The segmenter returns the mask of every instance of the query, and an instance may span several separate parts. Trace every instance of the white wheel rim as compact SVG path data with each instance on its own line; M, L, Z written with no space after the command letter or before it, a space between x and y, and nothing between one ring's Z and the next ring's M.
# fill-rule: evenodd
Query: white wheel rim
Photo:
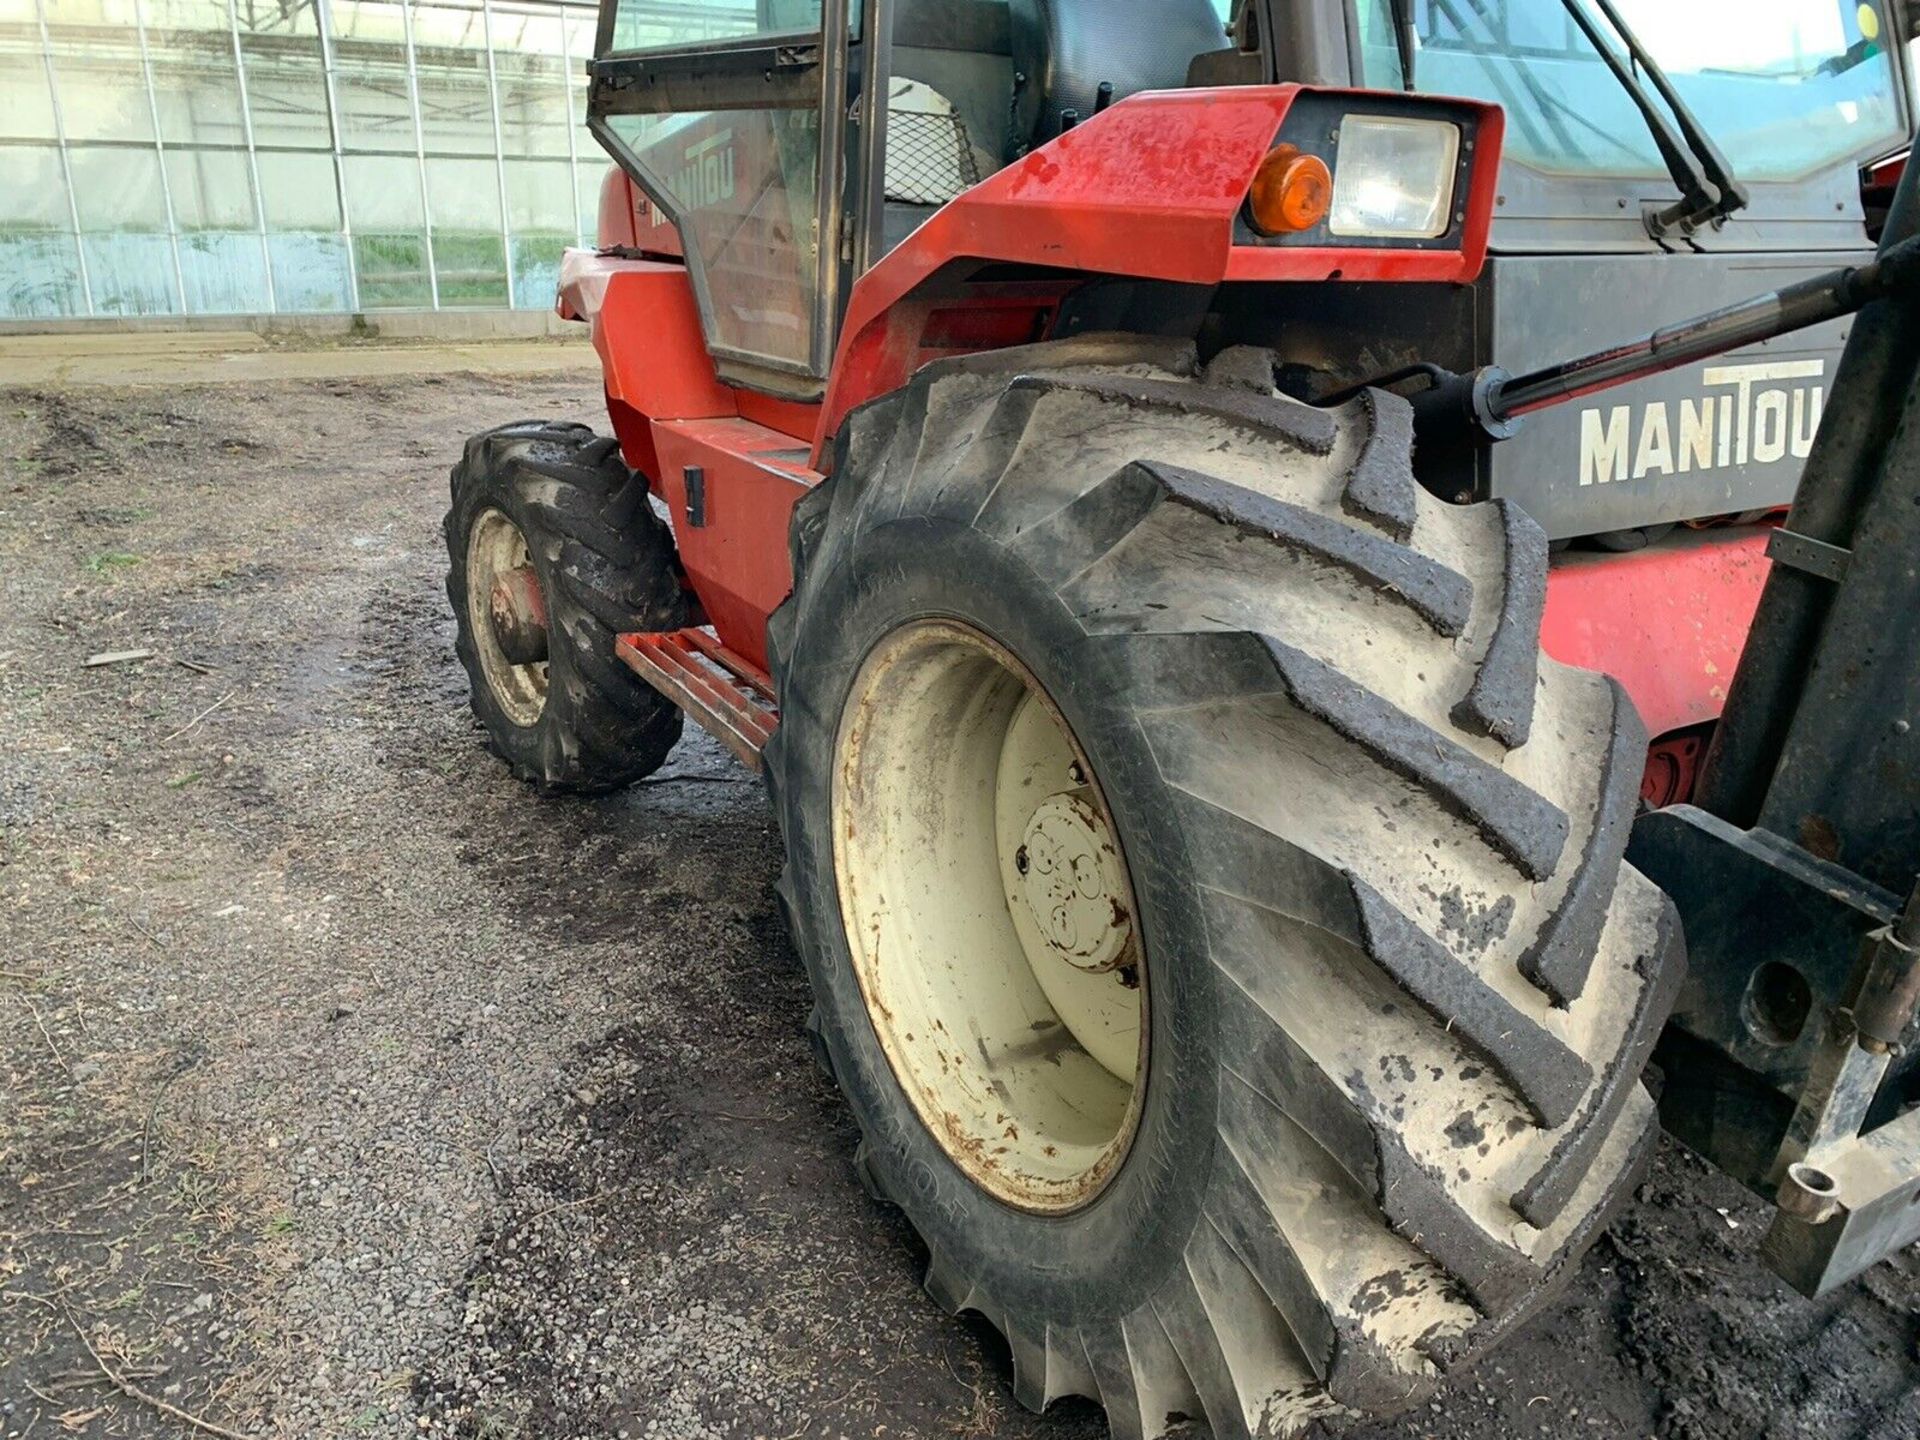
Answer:
M1018 660L983 634L958 623L924 620L886 636L861 667L838 729L832 805L835 871L847 939L870 1020L897 1079L935 1140L973 1181L1008 1205L1039 1213L1064 1213L1090 1202L1113 1176L1134 1135L1147 1076L1147 971L1126 864L1098 781L1052 701Z
M466 598L468 625L490 693L510 722L524 729L537 724L545 709L549 682L549 666L547 661L517 665L508 660L495 635L490 607L494 587L503 575L532 563L523 532L504 512L490 507L476 518L470 530L467 549Z

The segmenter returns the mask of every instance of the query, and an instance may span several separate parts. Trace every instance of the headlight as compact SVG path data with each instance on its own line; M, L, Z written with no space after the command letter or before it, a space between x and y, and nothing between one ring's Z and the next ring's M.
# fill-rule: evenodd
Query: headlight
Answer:
M1358 237L1437 238L1450 229L1460 143L1460 128L1452 122L1349 114L1342 120L1328 225L1332 235Z

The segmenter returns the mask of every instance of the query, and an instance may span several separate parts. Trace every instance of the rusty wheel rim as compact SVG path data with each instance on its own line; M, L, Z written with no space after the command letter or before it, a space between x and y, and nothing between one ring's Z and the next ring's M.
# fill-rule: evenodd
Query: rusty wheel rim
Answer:
M832 805L836 878L848 944L870 1021L895 1076L933 1138L969 1179L1007 1205L1038 1214L1063 1214L1090 1203L1117 1172L1136 1131L1148 1073L1147 967L1126 860L1097 778L1057 707L1019 659L977 629L942 620L914 622L891 633L870 653L856 678L838 729Z
M490 507L477 516L469 532L466 572L466 602L468 626L490 694L507 719L518 727L529 728L538 723L545 709L549 683L549 662L543 661L517 665L508 658L495 632L491 606L496 585L511 572L531 567L530 553L522 530L503 512Z

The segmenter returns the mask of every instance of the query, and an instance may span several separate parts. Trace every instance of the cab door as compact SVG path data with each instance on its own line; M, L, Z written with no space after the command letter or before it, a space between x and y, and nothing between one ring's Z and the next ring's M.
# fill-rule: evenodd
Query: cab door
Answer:
M849 212L848 153L866 127L853 101L863 88L861 70L879 59L857 44L862 0L604 0L590 79L588 126L678 233L711 350L723 379L798 399L817 398L830 365L834 326L855 248L843 219Z

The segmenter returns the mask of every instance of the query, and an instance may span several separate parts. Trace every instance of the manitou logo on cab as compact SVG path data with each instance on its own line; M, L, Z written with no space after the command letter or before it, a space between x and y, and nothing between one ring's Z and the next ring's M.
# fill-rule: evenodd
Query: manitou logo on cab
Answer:
M669 179L669 186L675 198L690 209L712 208L734 198L736 191L734 136L729 128L714 135L685 150L685 165Z
M1707 366L1702 381L1710 393L1698 399L1585 409L1580 414L1580 486L1665 475L1808 457L1824 406L1824 385L1807 383L1824 379L1825 359Z
M665 177L667 188L678 202L692 209L719 207L737 194L734 132L728 128L706 138L684 150L684 163ZM653 228L672 227L675 221L649 196L641 196L637 203L637 212L645 225Z

